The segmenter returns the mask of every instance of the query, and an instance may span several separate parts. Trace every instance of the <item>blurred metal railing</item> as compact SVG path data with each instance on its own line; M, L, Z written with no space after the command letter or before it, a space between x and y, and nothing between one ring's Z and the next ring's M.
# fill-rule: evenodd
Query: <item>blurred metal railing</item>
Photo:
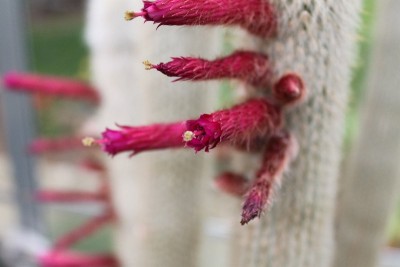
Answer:
M5 91L1 87L1 103L6 139L8 153L13 167L14 181L14 196L19 209L19 216L22 228L42 233L44 229L41 211L38 205L32 200L37 187L37 183L35 177L35 161L33 157L27 153L27 145L34 135L34 112L32 106L31 100L28 95L14 93ZM0 31L1 35L0 46L0 75L2 75L7 71L14 70L23 71L27 69L28 63L26 52L26 34L25 30L28 14L25 1L19 0L0 0Z

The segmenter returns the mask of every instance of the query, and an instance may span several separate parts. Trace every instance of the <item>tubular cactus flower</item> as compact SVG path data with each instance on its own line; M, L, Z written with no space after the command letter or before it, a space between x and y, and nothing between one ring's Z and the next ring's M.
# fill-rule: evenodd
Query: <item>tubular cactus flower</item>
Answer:
M297 74L291 73L283 76L275 83L272 90L274 98L279 101L283 105L291 105L300 101L304 98L305 93L305 89L304 84L301 78Z
M248 142L257 137L271 134L281 127L282 121L280 108L263 99L252 99L228 109L215 112L211 114L203 114L198 120L187 120L187 130L183 136L187 146L194 148L196 152L203 150L208 151L216 146L220 142L228 142L232 144L241 144Z
M39 259L38 259L40 266L45 267L98 267L116 267L120 266L117 259L111 254L102 253L91 255L86 255L74 252L62 251L52 251L44 255L39 256Z
M154 65L146 61L144 63L147 69L155 69L170 77L179 77L173 81L187 80L197 81L201 80L222 79L237 79L248 83L256 87L265 87L269 86L271 77L271 72L267 56L260 53L245 51L237 51L230 55L212 61L200 58L186 57L173 57L171 62L161 63Z
M66 97L77 99L81 99L96 103L96 104L100 102L100 97L98 93L95 89L88 85L84 83L68 79L59 78L25 73L17 73L13 72L5 75L3 79L5 86L10 89L23 91L35 93L39 93L57 96Z
M33 140L29 146L30 153L31 152L37 154L53 152L60 152L67 151L75 149L82 149L82 145L81 143L82 137L78 137L72 136L72 137L50 138L41 138Z
M182 134L186 131L186 126L184 122L176 122L178 123L164 124L158 124L147 126L130 127L128 126L120 126L119 130L106 129L102 134L103 139L92 141L99 144L102 146L103 150L113 156L119 153L127 151L132 151L131 155L134 155L142 151L169 148L184 147L184 142L182 139ZM86 145L90 145L92 140L86 138Z
M94 201L99 201L101 202L106 200L107 196L104 194L90 192L68 191L62 191L46 190L42 190L37 193L36 198L38 200L42 202L71 202Z
M135 127L125 126L120 126L119 130L106 129L102 134L102 138L97 140L90 138L86 138L82 141L85 146L90 146L94 143L99 144L103 150L113 156L121 152L132 151L131 156L143 151L170 148L178 148L186 145L192 148L197 152L203 149L207 152L214 147L220 142L228 142L234 145L237 143L242 144L258 137L273 133L281 127L282 121L281 109L264 99L252 99L228 109L218 111L211 114L202 114L199 119L167 124L158 124L147 126L139 126Z
M224 192L234 196L242 196L245 194L249 187L249 181L244 177L240 175L230 172L226 172L221 174L217 177L216 178L214 182L217 188Z
M272 202L271 201L274 188L279 185L282 174L286 168L290 160L295 155L295 144L292 136L285 132L282 132L271 137L267 145L263 158L262 166L258 172L254 183L248 192L243 206L241 223L242 225L246 224L253 219L260 216L266 205Z
M113 212L109 211L101 215L91 219L81 226L69 232L56 241L54 248L56 250L61 250L66 249L84 238L89 236L105 224L113 221L115 217Z
M143 17L147 21L152 21L161 25L218 25L239 26L245 29L251 33L263 37L269 37L273 35L277 32L277 21L274 9L268 1L262 0L237 0L233 1L227 0L218 1L214 0L157 0L153 2L147 1L143 1L144 6L140 12L126 12L125 17L128 21L139 16Z

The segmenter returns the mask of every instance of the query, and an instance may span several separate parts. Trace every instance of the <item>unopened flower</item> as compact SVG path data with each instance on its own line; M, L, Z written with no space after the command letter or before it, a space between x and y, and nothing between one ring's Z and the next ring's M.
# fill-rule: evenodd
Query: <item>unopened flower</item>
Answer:
M35 139L30 143L29 148L30 152L37 154L46 153L57 152L61 152L73 150L78 149L82 149L82 145L81 143L82 137L74 136L67 136L69 137L47 138L41 138Z
M15 90L19 90L28 92L45 94L63 97L67 97L77 99L81 99L97 103L100 101L100 97L98 93L95 89L88 85L82 82L76 81L69 79L54 77L33 74L25 73L20 73L12 72L7 74L3 77L4 83L7 88Z
M186 135L191 136L185 140L188 147L194 148L196 152L204 149L207 151L215 147L220 142L226 142L234 144L238 143L242 144L251 140L257 137L272 133L281 127L282 121L280 108L263 99L252 99L228 109L222 110L209 114L203 114L198 120L188 120L186 124L187 128Z
M245 51L238 51L228 56L212 60L208 60L200 58L188 57L173 57L171 62L161 63L154 65L147 61L144 62L146 69L155 69L170 77L178 77L173 81L188 80L196 81L200 80L223 79L237 79L248 83L256 87L266 87L270 84L271 72L267 56L260 53Z
M185 122L177 122L179 123L161 124L156 124L148 126L138 126L136 127L122 126L117 130L106 129L102 134L102 138L97 140L93 139L84 139L83 141L85 145L90 145L93 143L97 143L108 153L113 156L119 153L129 151L134 155L142 151L149 150L153 150L167 148L175 148L184 146L184 142L181 135L185 132L186 128Z
M283 105L291 105L298 102L302 100L305 94L305 89L303 81L300 76L294 73L290 73L281 77L274 85L272 91L275 98Z
M214 181L215 184L217 188L224 192L234 196L242 196L245 194L249 187L249 182L246 178L241 175L230 172L225 172L219 175L218 175Z
M154 1L143 1L144 6L140 12L126 12L125 19L130 20L141 15L147 21L152 21L161 25L220 25L239 26L258 36L267 37L274 35L277 30L277 21L274 9L268 1L264 0L223 0L219 1L211 0L158 0Z
M106 253L102 253L87 255L81 253L65 251L51 251L41 256L40 255L38 259L40 266L45 267L99 267L116 267L120 266L119 262L113 255Z
M272 200L273 191L280 183L281 177L283 172L286 168L291 158L294 156L295 144L292 136L285 132L282 132L271 137L267 145L264 153L262 165L256 176L254 183L246 195L245 201L243 205L241 224L246 224L256 217L259 217L265 208Z

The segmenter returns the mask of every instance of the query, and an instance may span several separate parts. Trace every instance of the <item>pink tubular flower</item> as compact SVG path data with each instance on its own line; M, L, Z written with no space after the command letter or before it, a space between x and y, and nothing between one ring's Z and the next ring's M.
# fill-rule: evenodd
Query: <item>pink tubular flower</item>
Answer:
M69 232L56 241L54 248L56 250L64 250L81 240L89 236L101 227L110 222L114 220L115 216L114 216L113 212L109 211L101 215L93 218L92 218L84 224L73 230Z
M291 105L300 101L304 98L305 93L305 89L304 84L302 80L298 75L293 73L289 73L281 77L274 85L272 90L274 98L277 100L283 105Z
M225 172L216 177L215 182L216 187L222 191L231 195L236 196L243 196L246 192L249 186L249 181L244 177L240 175L230 172Z
M184 122L176 122L178 123L164 124L158 124L147 126L136 126L138 127L120 126L119 130L106 129L102 134L102 139L94 141L102 146L103 150L114 156L119 153L127 151L132 151L131 156L145 150L153 150L167 148L172 148L183 147L184 143L182 139L182 134L186 131L186 126Z
M257 87L266 87L270 84L271 72L267 56L260 53L245 51L237 51L230 55L212 61L200 58L186 57L173 57L170 62L153 65L146 61L144 63L147 69L155 69L170 77L179 77L173 81L190 80L196 81L200 80L223 79L238 79Z
M108 197L103 194L91 192L69 191L44 190L40 190L37 194L36 197L39 201L44 202L71 202L92 201L103 201Z
M37 154L53 152L58 152L69 151L75 149L81 149L82 147L82 142L81 144L82 137L70 136L70 137L48 138L39 138L32 141L29 147L30 152Z
M63 78L59 78L25 73L17 73L13 72L5 75L3 80L6 87L10 89L19 90L29 92L46 94L77 99L81 99L96 103L96 104L100 102L100 97L96 90L90 86L86 84L81 82Z
M187 130L184 134L184 139L188 147L194 148L196 152L205 149L206 152L215 147L220 142L225 141L234 144L242 144L251 140L257 137L272 133L281 127L282 121L280 108L263 99L252 99L228 109L215 112L211 114L202 114L198 120L187 120Z
M62 251L58 251L54 252L50 252L44 255L39 256L38 260L41 267L89 267L116 267L120 266L117 259L111 254L102 253L91 255L86 255L74 252Z
M254 183L248 192L243 206L241 223L242 225L246 224L253 219L260 216L266 205L270 203L274 189L279 183L283 172L287 166L290 159L294 156L295 144L293 138L287 132L282 132L271 137L268 143L264 153L262 166L258 172Z
M277 30L277 21L274 9L268 1L264 0L237 0L233 1L229 0L157 0L153 2L143 0L144 6L140 12L126 12L125 19L130 20L139 16L143 17L147 21L152 21L161 25L234 25L239 26L247 30L251 33L263 37L269 37L275 34Z

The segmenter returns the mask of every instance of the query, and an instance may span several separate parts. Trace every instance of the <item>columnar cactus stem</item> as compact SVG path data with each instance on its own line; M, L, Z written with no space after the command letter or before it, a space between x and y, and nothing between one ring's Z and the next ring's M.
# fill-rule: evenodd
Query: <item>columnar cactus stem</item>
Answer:
M333 253L334 216L338 168L340 160L344 116L347 99L351 71L350 67L354 61L354 54L357 19L361 1L330 0L322 2L303 0L295 1L283 0L271 0L277 12L279 32L276 37L261 46L264 53L268 54L271 65L274 66L274 74L276 78L286 73L296 73L301 76L308 93L302 103L289 111L286 117L286 129L296 137L299 147L299 155L290 166L289 172L284 174L284 182L275 197L275 202L266 216L262 216L261 220L238 230L246 241L241 243L233 256L240 255L240 259L233 262L231 266L252 267L268 266L273 267L289 266L304 267L313 266L330 267Z
M214 59L216 60L208 60L200 58L188 57L173 57L171 62L161 63L154 65L146 61L143 63L146 65L146 69L155 69L170 77L178 77L173 81L190 80L194 81L218 79L237 79L245 82L257 87L262 87L264 88L270 85L271 81L271 70L268 61L268 57L260 53L245 51L237 51L225 57Z
M28 92L45 94L50 95L70 98L77 99L81 99L92 102L96 103L96 104L100 102L100 98L97 91L93 88L85 83L68 79L48 76L26 73L22 73L12 72L6 74L3 79L6 87L13 90L18 90Z
M125 17L128 21L139 16L143 17L147 21L152 21L161 25L237 25L247 30L251 33L264 37L268 37L276 34L277 28L277 21L274 9L267 1L261 0L239 0L233 1L227 0L223 1L211 0L191 0L187 1L179 0L158 0L153 2L147 1L143 1L143 7L140 12L126 12Z

